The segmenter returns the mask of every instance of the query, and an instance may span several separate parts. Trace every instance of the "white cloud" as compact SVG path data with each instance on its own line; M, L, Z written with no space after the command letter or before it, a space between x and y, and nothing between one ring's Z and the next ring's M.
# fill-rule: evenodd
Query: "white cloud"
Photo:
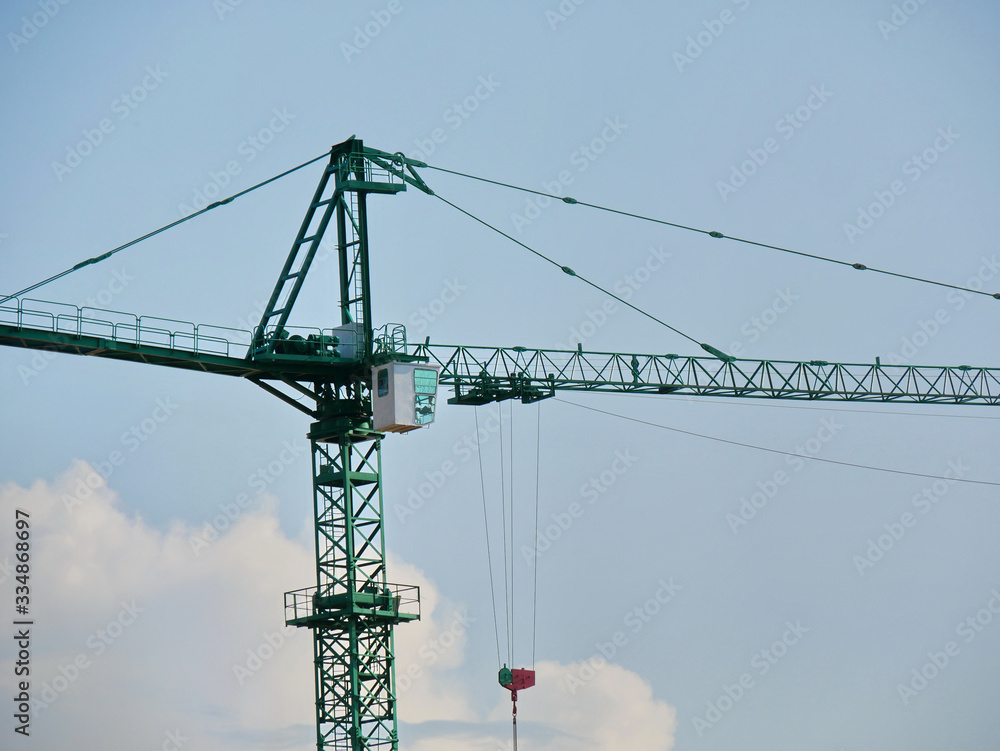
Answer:
M188 539L194 530L177 525L165 532L152 528L139 517L120 510L117 495L103 484L80 491L94 475L89 465L79 461L52 483L37 482L28 489L9 484L0 490L0 508L6 516L15 507L30 511L32 527L32 694L49 704L33 717L31 742L38 748L100 748L112 751L162 747L168 731L185 735L184 750L274 747L263 742L299 726L302 749L311 747L313 694L310 635L302 630L283 631L282 591L307 585L314 575L311 552L282 536L271 507L245 513L226 534L195 556ZM0 561L13 554L11 538L0 540ZM233 668L249 664L252 669L241 683ZM13 688L10 674L3 674L4 694Z
M656 700L649 685L640 676L617 665L607 664L595 671L595 678L572 691L568 678L579 676L583 666L579 664L563 665L544 661L537 666L537 694L531 696L531 704L524 703L518 714L524 719L543 720L567 736L554 739L543 748L552 751L575 749L594 749L607 750L628 748L666 750L672 748L676 723L675 710L665 702Z
M619 666L605 663L594 672L595 678L581 685L572 681L581 674L582 665L541 662L536 665L536 686L518 693L518 743L537 751L618 751L622 749L642 749L646 751L668 751L673 748L676 719L674 708L654 698L650 686L637 675ZM511 703L505 694L489 714L488 721L474 724L453 724L441 727L433 737L422 738L412 747L417 751L458 751L462 749L503 750L511 747Z
M434 721L474 721L475 714L462 687L455 677L455 669L462 665L468 626L476 620L465 608L444 600L422 571L391 556L386 564L392 581L419 585L421 589L421 620L401 625L395 631L397 691L399 702L399 717L401 721L415 723Z
M264 496L264 507L246 512L197 556L189 543L194 530L178 523L165 532L120 509L116 493L101 483L81 493L94 470L79 461L52 483L0 487L0 513L11 516L15 507L30 511L32 527L32 693L52 703L32 718L31 748L85 747L117 751L162 747L170 732L183 738L184 751L268 748L309 749L314 745L311 635L303 629L283 629L282 591L309 585L314 575L312 549L282 534L274 512L275 499ZM390 580L422 587L422 621L401 625L396 632L400 719L414 732L414 749L503 748L509 741L510 703L504 692L486 717L472 705L469 677L464 671L467 628L475 621L462 605L444 599L420 569L390 558ZM638 676L615 665L605 665L592 680L571 692L565 676L580 675L579 665L538 664L538 685L522 694L520 704L521 736L543 751L672 748L675 723L673 708L654 698L649 686ZM13 539L7 534L0 542L0 562L13 557ZM6 670L0 679L4 694L13 690L12 676ZM5 601L13 598L12 578L0 585ZM10 664L11 644L0 646L0 659Z

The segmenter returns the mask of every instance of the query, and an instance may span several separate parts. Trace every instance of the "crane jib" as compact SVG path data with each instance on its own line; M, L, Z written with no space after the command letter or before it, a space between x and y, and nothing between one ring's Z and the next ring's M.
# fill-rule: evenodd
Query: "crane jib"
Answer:
M0 345L62 353L104 357L263 380L294 379L337 382L347 373L369 373L372 364L389 360L432 363L440 369L439 383L454 390L450 403L472 405L515 398L527 403L552 396L556 391L580 391L782 399L992 405L1000 405L1000 368L833 363L815 360L806 362L739 359L724 361L712 357L481 347L440 344L406 345L401 325L394 325L386 347L377 347L367 364L340 329L305 330L282 351L266 357L248 358L252 345L251 331L132 315L20 298L0 307ZM291 347L298 340L302 348Z
M541 401L562 390L674 396L978 405L1000 405L1000 368L960 366L933 367L894 363L857 364L738 359L704 343L698 355L619 353L436 344L408 344L402 324L374 328L369 271L367 196L397 194L409 186L435 196L417 172L425 163L369 148L354 137L334 147L259 323L253 331L14 297L0 298L0 345L38 351L38 358L60 353L91 356L239 377L250 381L313 419L308 434L312 450L316 585L285 593L286 624L308 628L314 632L317 747L361 750L378 747L398 748L394 626L420 618L420 593L416 586L390 583L386 570L380 446L387 432L408 432L433 422L439 385L453 390L449 403L475 406L503 400ZM329 228L335 228L340 298L324 327L291 326L291 315L307 274ZM534 671L503 668L499 682L513 693L534 684ZM563 272L615 297L568 266L558 265ZM77 264L82 268L146 238ZM682 333L627 302L638 312ZM538 257L555 262L514 239Z

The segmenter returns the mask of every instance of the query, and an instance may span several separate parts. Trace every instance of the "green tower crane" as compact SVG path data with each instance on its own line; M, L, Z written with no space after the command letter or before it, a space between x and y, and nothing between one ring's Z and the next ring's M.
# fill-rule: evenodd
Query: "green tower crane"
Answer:
M448 403L474 405L511 399L532 403L564 390L777 399L1000 405L1000 368L896 366L735 359L704 345L713 357L481 347L407 342L403 325L373 326L366 202L369 194L396 194L409 186L433 194L416 171L425 163L366 147L354 137L332 148L328 163L258 326L251 333L201 324L164 329L163 321L17 297L0 301L0 345L109 358L242 377L310 416L316 560L316 584L285 594L286 623L313 630L318 751L357 751L398 747L393 628L420 616L419 588L389 582L386 571L380 451L386 433L412 430L433 421L438 385L454 389ZM340 282L340 325L331 328L301 329L289 326L289 316L330 223L335 220ZM314 407L299 402L304 395Z

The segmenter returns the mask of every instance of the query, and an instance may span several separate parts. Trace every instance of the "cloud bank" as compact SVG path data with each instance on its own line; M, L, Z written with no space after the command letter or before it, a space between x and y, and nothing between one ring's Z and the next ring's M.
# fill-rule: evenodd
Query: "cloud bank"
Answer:
M178 522L165 531L145 524L85 462L77 462L52 482L39 481L27 488L12 484L0 488L0 513L11 520L17 507L31 514L31 688L33 707L28 748L101 748L106 751L280 749L304 751L315 747L311 635L304 630L284 628L281 594L286 590L306 586L314 577L313 551L281 532L275 511L278 501L267 494L208 545L194 552L190 540L201 531ZM423 619L396 630L397 669L402 745L420 751L478 748L499 749L510 746L510 702L500 691L494 707L482 707L469 687L482 681L465 669L467 633L476 622L464 606L443 596L419 569L400 560L389 560L392 579L421 585ZM539 662L537 686L519 702L519 741L541 751L609 751L622 748L671 749L676 723L674 708L655 698L647 682L617 665L605 664L583 685L566 677L581 675L580 665ZM0 598L11 613L15 587L13 534L0 539ZM0 686L7 696L16 692L12 670L0 672ZM9 666L15 659L13 640L5 640L0 657ZM12 735L14 719L7 712L1 732Z

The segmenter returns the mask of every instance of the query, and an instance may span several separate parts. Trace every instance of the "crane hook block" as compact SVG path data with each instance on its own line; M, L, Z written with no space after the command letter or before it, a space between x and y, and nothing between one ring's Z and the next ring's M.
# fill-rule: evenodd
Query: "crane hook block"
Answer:
M524 669L508 669L505 665L499 672L498 678L500 685L510 690L515 697L517 691L531 687L535 685L535 671Z

